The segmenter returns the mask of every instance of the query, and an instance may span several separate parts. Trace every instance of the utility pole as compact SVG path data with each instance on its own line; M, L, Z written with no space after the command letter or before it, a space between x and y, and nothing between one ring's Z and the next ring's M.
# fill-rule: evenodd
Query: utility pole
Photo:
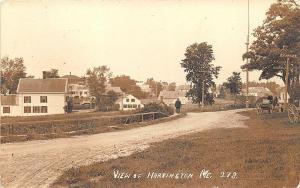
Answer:
M247 67L246 69L246 108L249 108L249 97L248 99L249 91L249 72ZM250 4L249 1L251 0L248 0L248 29L247 36L246 49L247 55L249 51L249 41L250 25L250 13L249 8L250 10L249 5ZM249 63L249 59L247 57L246 62L247 65Z
M288 92L288 86L289 72L289 57L287 57L286 65L286 69L285 82L285 91L284 106L287 111L288 104L287 106L288 102L287 98Z
M202 87L202 108L204 108L204 93L205 95L204 91L205 87L204 86L205 83L203 78Z

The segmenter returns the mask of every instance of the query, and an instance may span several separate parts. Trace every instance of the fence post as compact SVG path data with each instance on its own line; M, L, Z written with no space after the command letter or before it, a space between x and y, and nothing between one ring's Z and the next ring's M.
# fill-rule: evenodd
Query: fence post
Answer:
M52 133L55 134L54 127L54 123L52 122L51 121Z
M142 116L142 123L144 121L143 117L143 113Z
M153 114L153 120L155 120L155 111Z

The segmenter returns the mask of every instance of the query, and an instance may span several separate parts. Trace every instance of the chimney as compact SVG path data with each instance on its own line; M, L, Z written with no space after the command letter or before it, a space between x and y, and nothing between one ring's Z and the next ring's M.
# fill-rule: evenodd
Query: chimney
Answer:
M70 77L72 75L70 71Z
M46 74L47 76L47 71L42 71L43 75L43 79L46 79L47 78Z

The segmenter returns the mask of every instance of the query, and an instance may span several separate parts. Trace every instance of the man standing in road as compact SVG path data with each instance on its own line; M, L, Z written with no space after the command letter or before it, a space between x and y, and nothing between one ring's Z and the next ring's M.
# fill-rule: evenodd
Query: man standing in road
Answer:
M181 101L179 99L178 97L175 103L176 113L180 113L181 103Z

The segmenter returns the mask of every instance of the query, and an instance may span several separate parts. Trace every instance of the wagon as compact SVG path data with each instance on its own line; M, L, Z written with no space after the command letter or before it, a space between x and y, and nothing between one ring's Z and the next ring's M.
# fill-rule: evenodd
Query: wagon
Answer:
M263 98L259 98L256 102L256 107L258 116L259 115L264 113L264 111L268 111L266 112L271 113L273 112L273 107L272 100L269 99L269 97L261 97Z

